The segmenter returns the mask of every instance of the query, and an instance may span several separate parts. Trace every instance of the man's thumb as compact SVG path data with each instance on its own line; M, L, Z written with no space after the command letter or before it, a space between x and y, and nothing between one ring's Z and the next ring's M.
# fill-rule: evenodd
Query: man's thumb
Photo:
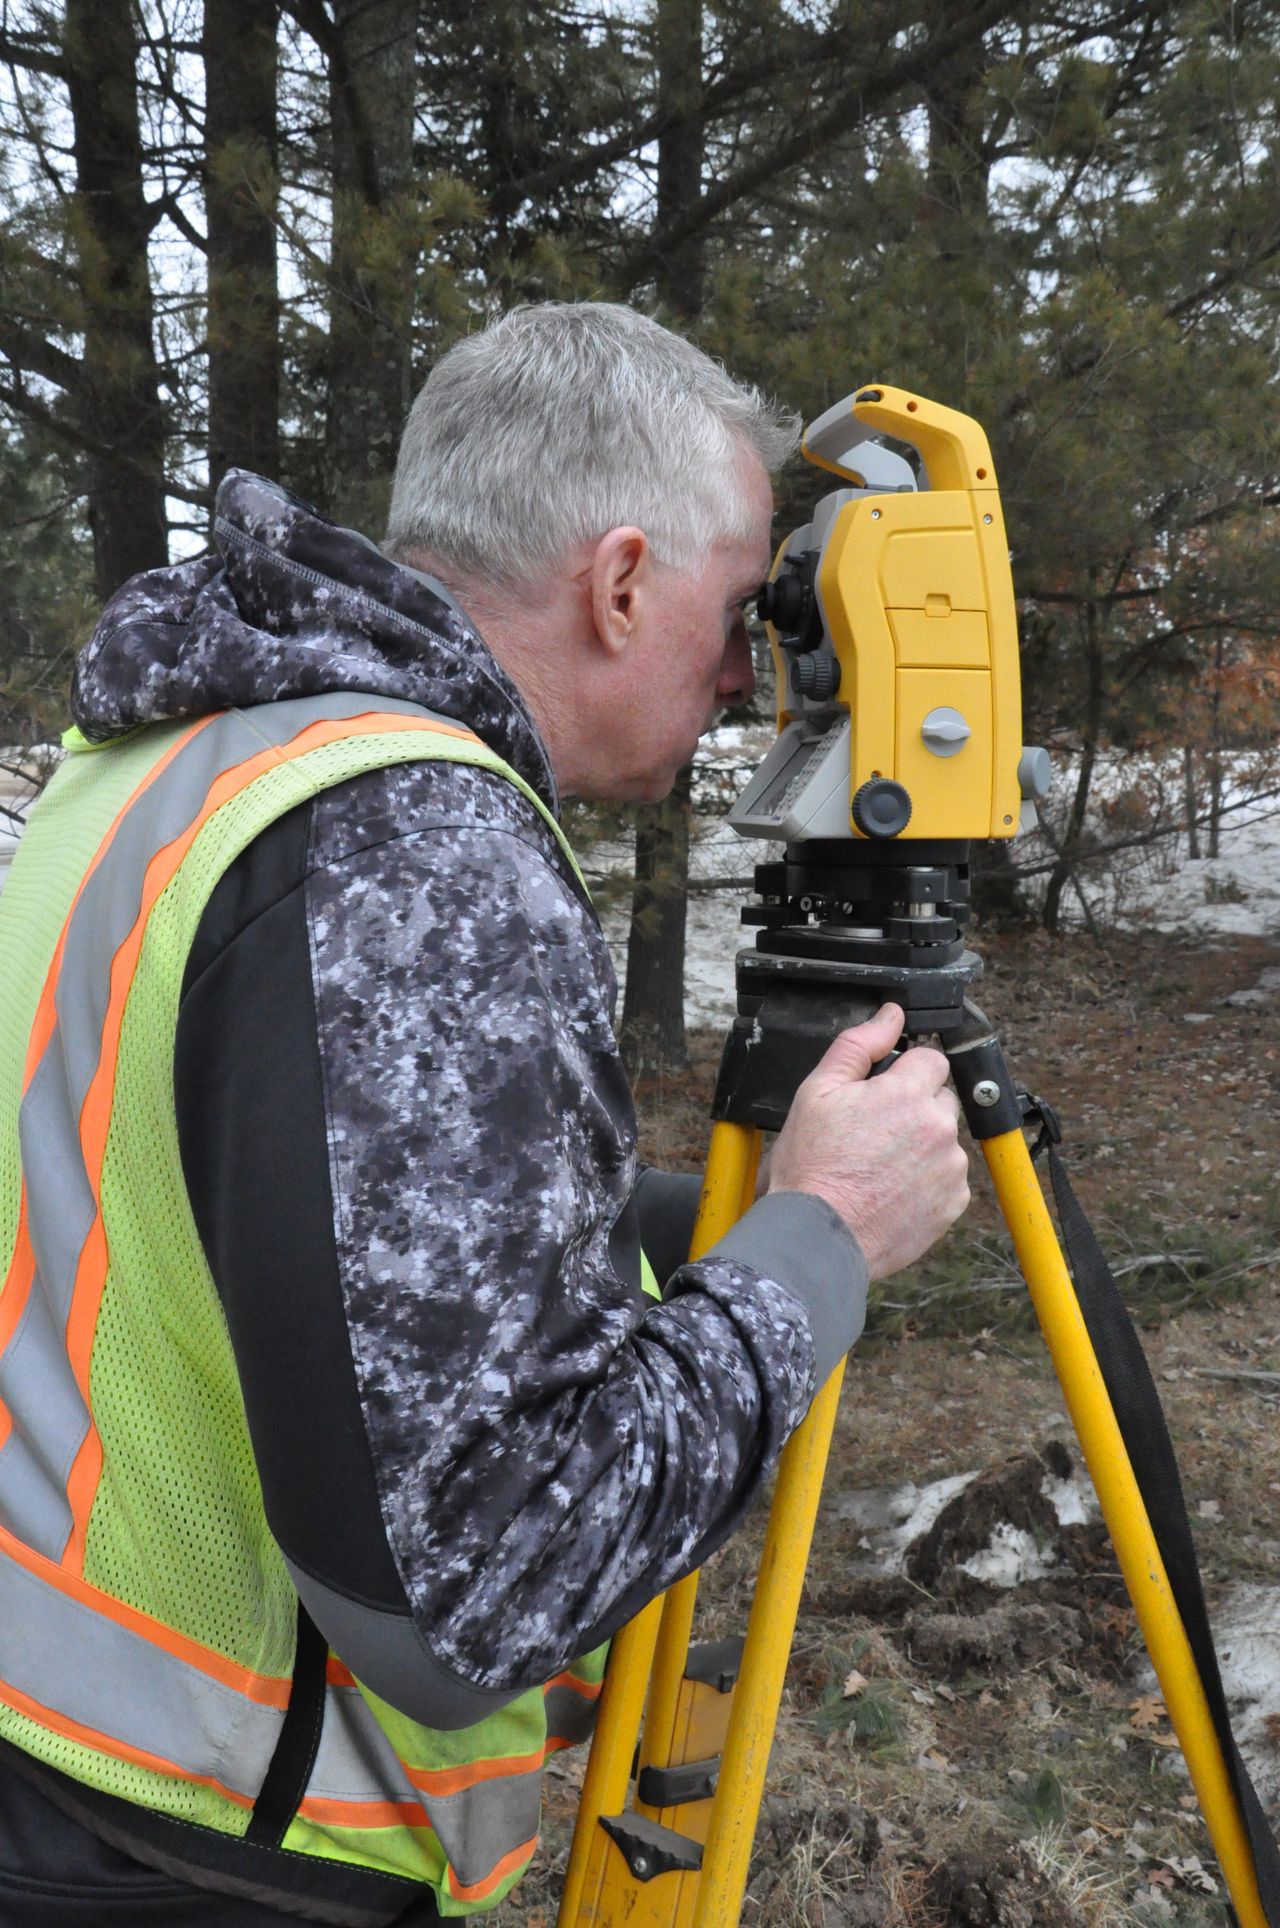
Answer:
M904 1011L896 1004L886 1003L871 1019L838 1035L816 1068L818 1073L828 1072L849 1080L866 1079L874 1065L890 1053L901 1036L905 1021Z

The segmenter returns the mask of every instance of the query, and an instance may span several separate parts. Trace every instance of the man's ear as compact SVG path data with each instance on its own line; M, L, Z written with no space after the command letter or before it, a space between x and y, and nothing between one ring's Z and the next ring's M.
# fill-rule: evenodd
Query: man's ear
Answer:
M648 539L641 529L623 525L607 532L596 545L589 568L589 585L592 615L597 638L610 655L621 656L632 639L649 584L653 564Z

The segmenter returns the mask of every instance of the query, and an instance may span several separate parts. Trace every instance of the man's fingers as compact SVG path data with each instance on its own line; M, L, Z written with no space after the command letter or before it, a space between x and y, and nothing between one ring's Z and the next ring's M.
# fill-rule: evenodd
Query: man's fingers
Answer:
M918 1046L906 1052L882 1075L921 1092L936 1092L946 1084L950 1074L948 1061L942 1052L932 1047Z
M871 1019L838 1035L816 1068L816 1074L831 1073L848 1080L865 1080L874 1065L890 1053L900 1038L905 1021L903 1010L895 1004L886 1003Z

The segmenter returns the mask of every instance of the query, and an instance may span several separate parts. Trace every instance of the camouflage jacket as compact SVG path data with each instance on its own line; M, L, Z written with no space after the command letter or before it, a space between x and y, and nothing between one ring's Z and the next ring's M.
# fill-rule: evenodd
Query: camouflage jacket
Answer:
M866 1271L855 1242L819 1199L795 1193L763 1200L706 1259L675 1268L660 1305L639 1292L639 1240L674 1254L688 1235L697 1182L636 1173L634 1108L613 1037L614 973L596 916L538 811L500 776L451 763L418 763L375 772L332 788L261 835L222 879L206 909L185 975L175 1083L186 1184L233 1339L269 1520L311 1613L354 1671L419 1720L455 1726L561 1669L720 1544L739 1522L816 1388L860 1330ZM556 808L554 773L521 695L445 591L264 480L234 472L219 491L214 554L132 579L110 603L76 667L72 713L85 735L101 741L146 722L348 688L417 702L468 724Z

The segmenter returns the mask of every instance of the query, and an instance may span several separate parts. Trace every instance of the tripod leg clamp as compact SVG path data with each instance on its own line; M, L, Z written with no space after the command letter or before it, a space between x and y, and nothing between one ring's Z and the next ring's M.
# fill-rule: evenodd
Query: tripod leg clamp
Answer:
M612 1817L601 1817L600 1824L617 1845L634 1879L646 1882L663 1873L697 1871L702 1863L702 1845L645 1817L628 1813Z
M999 1137L1022 1126L1024 1117L1021 1095L1010 1073L998 1040L991 1034L972 1041L946 1047L952 1075L970 1133L978 1141Z

